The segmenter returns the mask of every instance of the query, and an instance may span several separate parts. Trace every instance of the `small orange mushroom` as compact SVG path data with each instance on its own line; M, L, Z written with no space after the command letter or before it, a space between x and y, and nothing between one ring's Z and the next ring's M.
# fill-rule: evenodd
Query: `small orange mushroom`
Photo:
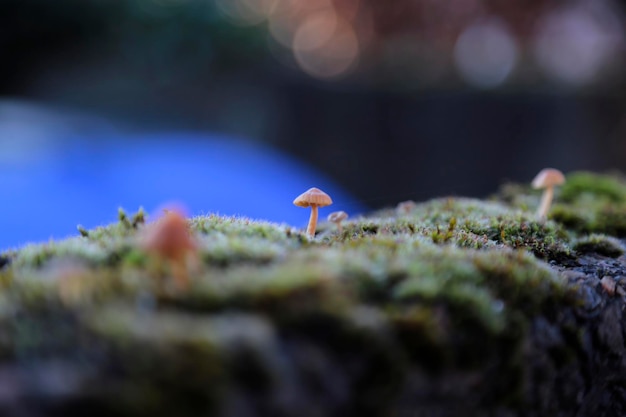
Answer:
M318 217L318 207L324 207L332 204L332 200L328 194L317 188L313 187L303 193L294 200L293 204L300 207L311 207L311 213L307 229L307 234L312 237L316 234L315 233Z
M141 238L141 247L148 252L165 260L169 263L174 277L180 289L188 288L189 283L187 264L188 258L197 256L197 244L190 234L188 228L187 222L183 215L177 211L173 210L167 210L163 216L154 223L147 226L144 233Z
M348 218L348 214L344 211L337 211L328 215L327 219L328 221L336 224L339 233L341 233L343 228L342 227L341 222L346 219Z
M561 185L565 182L565 178L562 172L556 169L550 168L542 169L533 180L531 184L534 189L544 189L540 205L537 212L537 216L542 220L546 218L553 198L555 186Z

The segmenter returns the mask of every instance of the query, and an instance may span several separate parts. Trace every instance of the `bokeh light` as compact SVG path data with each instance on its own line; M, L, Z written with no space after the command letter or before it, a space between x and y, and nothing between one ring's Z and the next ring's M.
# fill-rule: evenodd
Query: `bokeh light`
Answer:
M614 0L506 0L127 0L114 2L97 0L5 0L11 15L4 15L1 82L5 99L20 98L48 104L60 113L49 117L36 113L37 123L19 123L18 115L0 107L0 167L17 167L63 157L49 127L71 110L106 117L138 130L177 132L180 128L223 133L276 147L329 173L374 206L450 193L474 195L494 190L496 180L523 175L533 164L519 161L535 158L553 166L560 157L565 168L625 167L626 115L624 92L626 2ZM98 137L59 128L59 137L84 136L87 143L107 140L98 127ZM489 177L474 161L489 158ZM83 179L84 173L73 166L62 171ZM545 152L538 153L535 145L546 142ZM380 164L384 170L362 169ZM517 158L500 158L511 153Z
M554 9L546 2L528 5L515 2L508 4L492 4L484 0L463 0L440 2L428 0L390 4L364 0L216 0L221 9L238 22L253 24L266 22L269 35L282 46L292 51L297 66L306 73L316 78L331 79L354 71L375 71L381 68L394 68L393 73L409 78L414 74L424 75L431 82L445 82L450 79L438 67L434 72L423 68L425 60L432 61L436 67L453 63L458 74L470 85L477 88L494 88L504 85L519 66L525 69L519 72L520 81L538 74L528 68L538 67L543 73L574 85L582 85L592 80L605 67L622 43L622 33L617 15L608 1L580 2ZM400 56L394 53L394 62L388 62L388 51L407 51L408 55Z
M594 81L607 66L614 57L623 41L623 34L614 14L602 6L602 1L598 3L591 11L581 6L569 6L552 11L543 17L538 23L533 48L534 55L538 63L546 74L558 80L576 85L583 85Z
M313 14L306 19L298 28L293 41L293 48L297 50L309 51L323 47L334 35L338 27L338 16L330 9Z
M315 14L303 22L296 33L293 43L293 50L297 61L303 70L314 77L325 78L337 77L345 73L354 65L358 58L359 48L357 36L349 24L330 11L326 11Z
M295 34L303 22L312 14L322 11L328 11L333 9L331 0L318 0L309 2L298 0L279 0L271 15L270 14L268 24L270 34L276 41L285 46L290 48L293 43Z
M503 83L514 68L517 61L518 49L515 40L503 22L498 19L491 19L469 26L463 32L456 43L454 52L455 62L460 73L467 82L478 87L490 88L495 87Z
M280 0L273 9L268 22L269 32L276 42L291 50L298 66L306 73L317 78L333 78L345 74L356 65L359 55L359 41L358 36L350 21L358 15L360 0L347 0L336 3L330 0L307 1L295 0Z

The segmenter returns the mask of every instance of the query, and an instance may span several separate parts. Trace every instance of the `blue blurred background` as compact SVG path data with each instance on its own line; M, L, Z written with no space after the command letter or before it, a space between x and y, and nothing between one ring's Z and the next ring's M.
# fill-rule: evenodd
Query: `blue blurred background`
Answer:
M626 168L626 52L624 38L626 2L614 0L445 0L402 0L391 2L369 0L4 0L0 1L0 167L0 182L4 197L0 209L0 250L30 242L75 235L77 223L89 228L115 220L118 206L132 212L142 206L150 212L170 201L182 203L192 215L211 212L240 215L303 226L309 214L291 205L292 198L314 185L334 196L333 208L353 214L411 199L418 200L445 195L486 196L505 180L528 181L542 168L610 170Z

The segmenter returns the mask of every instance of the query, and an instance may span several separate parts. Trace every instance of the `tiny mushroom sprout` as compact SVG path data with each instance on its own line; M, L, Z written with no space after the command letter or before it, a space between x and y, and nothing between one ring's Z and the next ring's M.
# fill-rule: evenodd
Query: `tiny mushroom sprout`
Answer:
M397 204L396 210L398 214L405 215L409 214L412 210L414 210L417 205L414 201L409 200L407 201L401 202Z
M555 186L561 185L565 182L565 178L562 172L556 169L551 168L547 168L540 171L534 179L531 184L534 189L544 189L540 205L538 209L537 216L542 220L546 219L548 211L550 207L553 198Z
M180 289L186 289L189 283L187 267L187 263L190 257L196 259L198 247L196 242L192 237L189 231L187 222L184 216L178 210L164 210L164 215L154 223L147 225L141 237L140 246L147 252L167 262L171 268L171 272L177 284Z
M310 188L310 189L298 196L293 202L294 205L301 207L311 207L311 213L307 229L307 234L312 237L316 234L315 233L318 217L318 207L324 207L332 204L332 200L328 194L317 188Z
M341 223L344 220L348 218L348 214L344 211L337 211L330 214L329 214L327 219L328 221L336 224L339 233L341 233L343 229Z

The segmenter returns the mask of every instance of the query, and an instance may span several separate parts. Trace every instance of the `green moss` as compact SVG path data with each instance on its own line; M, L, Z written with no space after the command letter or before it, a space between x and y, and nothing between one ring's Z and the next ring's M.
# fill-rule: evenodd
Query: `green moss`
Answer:
M579 233L584 232L592 228L593 228L594 216L590 211L581 210L573 206L566 205L561 203L555 203L552 208L549 215L552 220L562 225L567 229Z
M604 176L586 172L576 172L568 175L566 183L561 187L560 196L560 200L567 203L574 203L587 200L605 200L612 203L626 203L626 183L623 178L612 176Z
M296 346L311 344L338 359L340 366L358 356L367 364L343 370L369 369L351 376L365 399L368 388L386 392L376 407L388 400L392 388L412 366L437 374L448 369L479 370L487 357L497 358L496 369L506 370L501 402L514 402L521 390L524 342L534 318L552 314L555 306L576 305L576 293L555 272L583 252L615 257L624 254L622 244L611 236L626 235L626 187L621 179L579 173L568 176L568 185L558 192L548 221L539 221L534 214L541 194L525 185L507 185L491 201L463 198L437 199L412 205L410 210L387 209L345 221L342 233L332 224L322 222L314 239L291 226L212 214L189 219L189 228L198 245L198 264L189 263L190 288L176 291L168 267L159 267L138 245L146 217L142 210L131 216L120 210L117 223L89 230L79 228L80 236L28 246L0 255L0 325L0 355L7 358L41 354L50 350L72 362L77 355L105 355L105 365L121 371L104 393L107 399L120 397L123 410L168 410L179 401L209 405L207 409L194 405L189 408L211 414L221 399L220 389L197 388L210 382L222 387L256 380L260 388L280 380L271 355L287 350L285 339ZM179 387L171 384L184 373L188 379ZM24 320L11 327L16 311ZM47 329L64 342L55 345ZM95 351L93 346L106 346L105 353ZM67 326L54 327L62 317Z
M588 227L586 231L591 232L595 232L609 234L615 236L626 236L626 204L622 204L617 206L607 204L599 207L595 210L595 217L593 223Z
M595 253L606 256L615 258L624 254L624 249L621 243L617 239L601 234L593 234L588 236L578 239L573 246L574 250L580 253Z
M190 220L190 227L201 234L211 235L218 234L222 234L228 237L248 237L261 238L271 242L280 242L289 245L297 245L303 241L300 233L294 233L292 229L286 225L281 225L268 222L258 221L243 217L224 217L212 214L210 215L196 217Z
M220 394L227 381L225 352L232 351L233 340L226 339L225 334L238 333L248 344L261 343L267 331L262 321L222 318L201 318L174 312L153 312L149 314L119 305L96 310L82 317L81 325L109 348L111 357L117 361L117 378L121 380L104 387L104 398L115 399L113 409L126 415L165 415L169 413L188 415L194 412L216 413ZM226 330L229 325L236 328ZM225 331L216 331L219 327Z
M78 231L82 237L89 237L89 233L87 229L85 229L82 225L78 225L77 228Z
M504 326L503 318L492 313L493 306L509 298L495 287L485 286L494 269L485 266L510 257L502 248L525 249L539 258L558 259L572 255L569 249L570 237L556 222L537 222L532 214L495 202L447 198L415 205L409 213L381 212L347 222L342 234L324 224L314 242L286 226L240 218L211 215L192 218L190 223L200 247L201 265L193 282L193 291L185 297L157 294L156 300L183 308L216 311L229 306L251 310L278 311L309 310L317 305L344 311L353 302L365 301L383 305L417 300L421 303L466 306L468 314L490 331L497 332ZM15 258L13 271L23 275L34 268L44 268L49 259L64 259L82 264L89 270L95 266L114 269L115 279L97 277L80 291L91 294L88 298L105 300L115 296L117 290L124 297L132 296L133 291L155 291L159 280L168 279L161 273L154 275L143 252L135 248L140 224L135 225L121 209L118 223L89 231L88 236L22 248ZM506 264L510 270L497 271L498 279L489 285L503 285L510 278L516 280L510 287L525 285L517 275L537 276L521 272L534 265L517 261ZM25 280L18 283L30 294L40 294L50 290L35 290L38 286ZM515 294L525 300L533 297L519 290ZM95 285L105 279L111 285ZM482 262L483 256L494 261Z
M555 203L548 215L550 219L562 225L566 230L578 234L601 233L620 237L626 235L626 181L623 177L615 175L608 176L585 172L575 172L567 175L565 184L555 190ZM534 208L538 206L540 192L533 190L526 186L512 185L505 185L495 198L499 199L521 209Z

